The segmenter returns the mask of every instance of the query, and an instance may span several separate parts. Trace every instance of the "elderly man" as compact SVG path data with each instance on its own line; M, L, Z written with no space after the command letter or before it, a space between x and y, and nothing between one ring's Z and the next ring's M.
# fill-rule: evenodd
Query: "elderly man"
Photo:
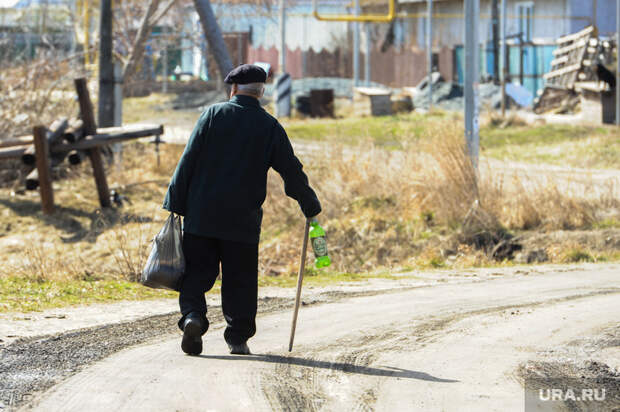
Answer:
M219 273L220 263L222 270L222 283L221 287L222 307L227 326L224 335L231 354L250 354L246 341L256 333L258 246L262 216L262 205L266 196L267 171L272 166L284 180L286 194L297 201L304 215L309 219L320 213L321 205L307 178L284 130L277 120L262 109L258 99L263 95L266 72L258 66L245 64L233 69L224 80L232 87L229 101L211 106L200 116L172 178L162 207L184 217L183 249L186 260L186 269L180 290L179 303L182 316L177 325L183 332L182 349L186 354L197 355L202 352L202 336L208 328L205 292L211 289Z

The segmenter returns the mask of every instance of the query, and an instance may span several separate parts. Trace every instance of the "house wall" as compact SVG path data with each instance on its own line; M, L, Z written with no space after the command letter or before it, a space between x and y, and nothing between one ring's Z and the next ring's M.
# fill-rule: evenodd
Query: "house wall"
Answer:
M346 22L332 22L318 21L311 16L312 9L311 4L286 8L286 31L285 35L287 47L292 50L299 49L305 51L311 48L317 52L324 50L332 51L340 47L347 39L347 31L348 27ZM233 14L230 7L220 5L214 5L216 15L223 31L247 31L252 29L252 38L251 47L267 49L274 47L279 47L280 37L278 14L277 6L269 10L263 8L251 6L237 6ZM346 13L346 8L339 6L322 6L320 9L321 13Z
M588 20L572 20L570 26L572 32L576 32L589 25L595 15L596 23L600 35L605 36L612 36L616 31L616 0L596 0L596 11L594 8L594 3L592 0L588 1L580 0L567 0L569 13L576 15L588 17Z
M517 14L517 3L528 3L533 4L535 17L532 24L532 36L535 41L542 42L552 42L555 38L571 32L571 19L563 18L569 14L568 1L574 0L553 0L539 1L507 0L507 35L516 34L519 30ZM434 3L434 14L440 15L433 20L433 44L435 48L463 44L464 23L463 12L463 1L441 1ZM425 17L404 18L401 24L405 26L406 37L412 46L424 49L426 48L426 26L427 22ZM493 3L489 0L480 0L479 38L481 42L491 42L492 36L491 7ZM404 3L402 7L410 14L418 14L425 15L427 6L425 1L415 3ZM450 15L450 17L442 17L442 15ZM609 2L613 0L598 0ZM590 22L585 18L586 23Z
M600 34L609 36L614 33L616 29L615 14L616 0L596 0L596 14L594 11L593 1L577 0L507 0L507 35L518 33L517 3L531 3L534 8L533 31L532 35L535 42L546 43L552 43L558 37L578 31L592 23L594 14L596 15L596 24ZM433 20L433 47L450 46L463 44L464 22L462 17L463 11L463 0L434 1L434 14L455 15L455 17L438 17ZM426 49L426 17L414 17L401 20L398 24L403 26L407 44L422 49ZM483 42L492 40L491 10L492 0L480 0L480 9L479 40ZM411 14L425 15L427 6L426 1L400 1L401 9Z

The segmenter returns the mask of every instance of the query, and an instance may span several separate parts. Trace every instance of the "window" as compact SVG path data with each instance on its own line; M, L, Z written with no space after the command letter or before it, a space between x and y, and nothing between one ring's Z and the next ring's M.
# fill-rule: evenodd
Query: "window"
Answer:
M518 33L523 33L523 40L526 42L530 42L532 39L533 13L533 2L520 2L516 4L516 13L518 21Z

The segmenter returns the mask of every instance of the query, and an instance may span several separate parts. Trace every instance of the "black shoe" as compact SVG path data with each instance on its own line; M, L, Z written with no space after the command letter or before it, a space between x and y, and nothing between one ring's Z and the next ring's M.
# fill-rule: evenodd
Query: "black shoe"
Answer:
M189 317L185 319L183 326L183 336L181 348L186 354L193 355L199 355L202 351L202 327L200 319L195 317Z
M228 343L229 351L230 349L230 354L245 355L250 355L251 353L247 343L238 344L236 345Z

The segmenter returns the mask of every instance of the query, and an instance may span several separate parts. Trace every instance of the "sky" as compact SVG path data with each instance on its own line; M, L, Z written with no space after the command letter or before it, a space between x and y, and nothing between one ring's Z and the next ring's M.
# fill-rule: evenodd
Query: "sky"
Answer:
M12 7L20 0L0 0L0 8L11 7Z

